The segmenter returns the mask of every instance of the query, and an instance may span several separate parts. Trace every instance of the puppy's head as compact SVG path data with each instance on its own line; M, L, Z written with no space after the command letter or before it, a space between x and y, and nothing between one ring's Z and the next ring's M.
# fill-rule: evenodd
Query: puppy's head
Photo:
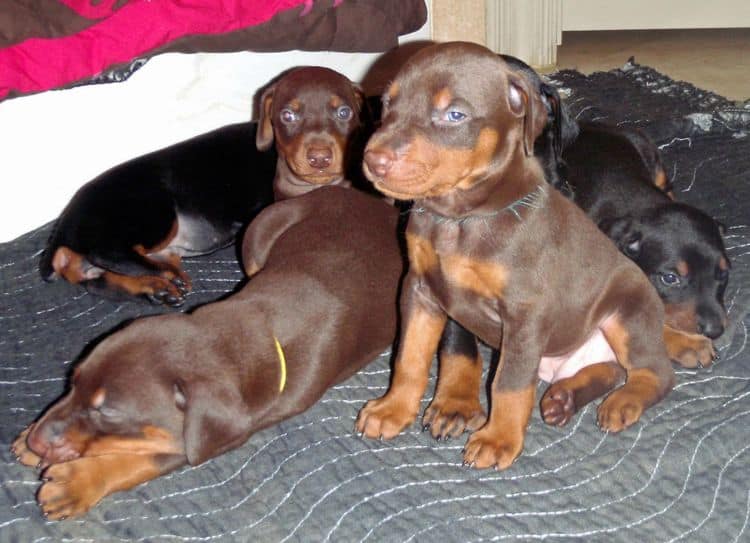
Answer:
M364 99L362 92L346 77L330 69L319 67L306 67L290 70L263 92L260 102L259 124L256 139L258 149L267 150L275 140L278 153L296 178L304 182L314 184L327 184L344 177L347 145L356 129L360 127L360 113Z
M469 191L506 169L511 162L530 156L533 152L534 141L545 125L547 115L538 93L521 74L508 67L504 60L487 49L475 44L455 42L432 45L416 53L402 69L384 95L382 124L367 144L365 155L364 173L385 195L404 200L437 197L456 191Z
M666 311L666 322L674 328L692 333L699 333L714 339L723 333L727 319L724 303L724 295L729 277L730 264L725 251L720 224L699 210L683 204L669 203L645 212L637 217L627 217L604 221L600 226L615 242L623 253L630 257L646 274L664 302Z
M228 369L216 366L200 335L177 316L168 316L139 319L101 342L73 371L68 393L52 406L33 426L26 440L27 446L42 459L42 467L87 456L117 453L183 456L188 463L196 465L228 449L235 441L247 438L251 417L235 376L221 374ZM197 364L194 359L202 354L206 355Z

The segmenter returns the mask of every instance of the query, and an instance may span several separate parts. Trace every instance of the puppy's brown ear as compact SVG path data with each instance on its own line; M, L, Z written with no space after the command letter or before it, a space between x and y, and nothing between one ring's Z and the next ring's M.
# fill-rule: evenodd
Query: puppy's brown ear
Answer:
M195 466L240 444L249 436L251 424L246 405L242 398L236 383L223 381L220 375L212 379L206 379L189 383L175 382L175 405L184 412L183 432L184 448L189 464Z
M260 104L259 119L256 134L256 147L261 151L268 150L272 144L274 139L272 112L273 112L273 102L275 85L270 85L262 94Z
M523 138L524 150L527 157L533 155L534 149L534 143L536 139L541 133L547 121L547 113L541 102L541 98L535 93L531 92L526 81L521 77L512 74L508 76L508 87L507 92L509 107L512 113L517 117L523 117Z

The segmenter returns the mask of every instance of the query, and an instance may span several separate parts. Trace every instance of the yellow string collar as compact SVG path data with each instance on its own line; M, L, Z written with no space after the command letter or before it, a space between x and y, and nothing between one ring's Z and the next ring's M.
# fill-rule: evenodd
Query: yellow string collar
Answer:
M281 345L276 336L273 336L277 353L279 359L280 369L280 375L279 392L281 392L285 389L287 373L286 366L286 359Z

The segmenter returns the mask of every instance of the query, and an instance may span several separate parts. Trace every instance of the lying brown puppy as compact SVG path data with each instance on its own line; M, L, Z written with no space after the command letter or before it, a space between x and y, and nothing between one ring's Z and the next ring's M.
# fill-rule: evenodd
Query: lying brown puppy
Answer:
M187 464L196 465L243 443L254 432L308 409L331 386L352 375L391 345L396 331L398 285L404 262L396 237L398 210L374 197L348 189L327 186L304 196L278 203L261 212L246 233L243 252L254 275L243 289L225 300L203 306L191 314L175 314L139 319L102 341L74 370L69 392L17 438L12 449L23 464L41 467L43 483L37 498L46 516L55 520L82 514L108 494L129 488Z
M502 347L498 368L492 383L490 416L486 424L470 436L464 454L465 462L480 467L508 468L522 450L527 423L534 406L537 373L542 357L571 354L601 330L627 373L627 382L608 396L598 409L599 427L615 433L637 422L644 410L662 399L673 386L674 377L662 336L664 309L655 290L635 264L621 254L577 206L546 185L539 162L532 156L533 144L547 117L537 93L491 51L471 43L447 43L425 48L411 58L386 92L382 125L366 145L365 173L382 193L401 200L415 199L406 233L410 267L401 290L401 338L390 389L384 397L368 402L359 415L356 427L368 437L393 438L415 419L428 379L428 372L448 315L492 347Z

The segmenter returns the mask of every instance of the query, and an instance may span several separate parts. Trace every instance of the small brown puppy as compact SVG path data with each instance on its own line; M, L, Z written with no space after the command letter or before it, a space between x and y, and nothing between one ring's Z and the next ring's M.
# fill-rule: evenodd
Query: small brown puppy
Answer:
M392 344L397 327L397 290L404 263L397 239L398 210L371 195L336 187L323 187L315 192L269 206L249 227L242 247L248 271L256 273L244 288L227 299L201 307L191 314L175 314L139 319L102 341L74 370L69 392L17 438L12 448L22 464L41 467L44 482L36 496L46 516L55 520L82 514L108 494L133 487L186 464L196 465L242 444L254 432L299 413L313 405L328 388L352 375Z
M275 138L278 157L276 172L273 187L275 200L279 200L303 194L321 185L351 186L345 176L347 149L356 129L360 127L360 113L364 98L360 90L348 79L340 73L321 67L305 67L291 70L264 91L260 103L259 127L256 136L257 148L262 151L270 148Z
M547 117L537 92L493 52L472 43L444 43L423 49L403 68L385 94L382 125L368 142L365 154L365 173L382 193L398 199L415 199L406 234L410 268L401 289L401 338L390 389L384 397L368 402L359 415L356 428L369 437L393 438L415 419L427 384L428 372L448 315L489 345L501 349L500 361L492 383L490 418L468 439L463 460L477 467L508 468L522 451L526 427L535 402L537 371L543 357L572 353L601 330L627 373L627 381L604 400L597 413L601 429L617 432L637 422L644 410L662 399L673 386L674 376L662 335L664 310L656 291L635 264L621 254L578 207L546 184L540 165L533 155L533 144Z

